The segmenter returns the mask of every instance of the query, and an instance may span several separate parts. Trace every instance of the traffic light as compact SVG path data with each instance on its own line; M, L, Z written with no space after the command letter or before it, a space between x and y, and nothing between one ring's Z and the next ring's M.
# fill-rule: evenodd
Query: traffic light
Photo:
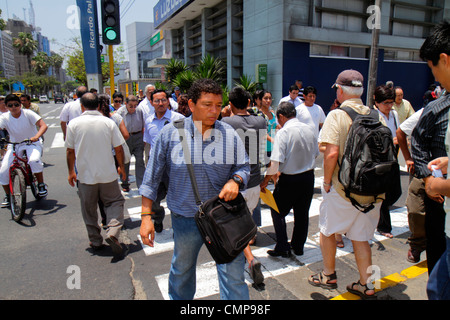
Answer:
M107 45L117 45L121 43L120 34L120 19L119 0L101 0L101 5L102 27L102 35L103 43Z

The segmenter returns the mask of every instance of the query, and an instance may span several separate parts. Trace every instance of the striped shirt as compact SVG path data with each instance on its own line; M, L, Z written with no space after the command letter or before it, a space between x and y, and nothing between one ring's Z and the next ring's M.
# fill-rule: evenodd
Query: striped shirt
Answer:
M239 136L232 127L217 120L209 138L203 139L201 134L194 125L192 117L185 118L185 134L188 140L193 165L201 200L205 201L219 194L225 184L235 175L242 177L246 186L250 176L249 160L243 144ZM178 131L172 123L165 126L156 139L151 151L147 169L144 176L143 182L139 190L141 195L151 200L155 200L157 195L158 187L165 169L169 177L169 184L167 196L167 204L170 211L186 217L193 217L198 210L188 171L185 162L183 150Z
M415 176L420 179L430 176L431 172L427 167L429 162L440 157L446 157L447 155L445 143L446 132L449 120L448 114L450 106L450 95L446 95L432 102L425 108L423 113L411 135L411 151L415 166Z

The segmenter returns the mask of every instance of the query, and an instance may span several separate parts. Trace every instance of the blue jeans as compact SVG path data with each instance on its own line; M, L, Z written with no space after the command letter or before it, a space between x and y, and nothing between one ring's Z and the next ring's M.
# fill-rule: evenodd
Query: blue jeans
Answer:
M173 300L193 300L196 289L196 266L198 254L203 244L203 240L195 222L194 218L187 218L172 212L172 226L174 234L174 250L169 277L169 297ZM245 258L242 252L235 260L227 264L216 265L218 274L220 293L221 300L249 300L249 293L247 284L245 282L244 274Z
M440 259L434 267L430 275L427 286L427 292L429 300L450 300L450 239L447 235L446 239L447 245L446 250Z

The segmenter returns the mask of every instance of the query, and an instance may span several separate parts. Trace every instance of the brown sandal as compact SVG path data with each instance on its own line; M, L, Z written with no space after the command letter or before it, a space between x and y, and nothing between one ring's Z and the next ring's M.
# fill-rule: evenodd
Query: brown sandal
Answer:
M347 290L351 293L357 295L363 299L369 300L371 299L375 299L377 298L375 294L376 293L369 295L366 292L370 290L373 290L375 293L375 290L370 282L370 289L368 285L369 284L363 285L359 282L361 281L359 281L347 286ZM356 285L358 286L356 290L354 287Z
M325 274L322 270L322 272L310 276L308 279L309 284L310 284L316 287L320 287L329 290L338 288L337 287L337 283L330 283L330 281L332 281L337 280L337 276L335 271L332 275L325 275Z

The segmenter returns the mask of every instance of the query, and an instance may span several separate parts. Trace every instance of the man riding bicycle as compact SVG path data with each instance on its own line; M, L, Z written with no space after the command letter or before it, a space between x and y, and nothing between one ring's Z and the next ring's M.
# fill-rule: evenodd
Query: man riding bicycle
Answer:
M40 140L41 136L47 131L47 126L40 116L34 112L27 109L22 109L20 98L13 94L9 94L5 99L6 106L9 112L5 113L0 116L0 129L6 129L9 134L11 142L20 142L27 139L31 140L31 144L19 145L16 150L17 154L21 154L26 153L31 170L35 175L38 182L39 196L44 197L48 195L47 187L44 182L43 173L44 166L41 158L42 144ZM3 159L0 170L0 184L3 185L6 195L1 207L10 207L9 169L14 159L11 146L10 145Z

